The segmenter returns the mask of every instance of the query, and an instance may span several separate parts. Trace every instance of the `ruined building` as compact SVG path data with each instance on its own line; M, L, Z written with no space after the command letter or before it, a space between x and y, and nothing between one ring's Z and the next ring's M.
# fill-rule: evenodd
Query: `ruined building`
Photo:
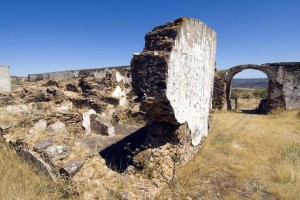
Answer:
M300 62L283 62L281 63L270 63L259 65L247 64L249 65L240 65L226 70L218 71L215 77L214 85L213 106L218 109L225 110L231 110L231 103L230 99L231 85L232 80L235 74L247 69L252 69L260 71L266 74L268 78L268 94L267 98L260 103L260 107L261 111L266 112L276 109L280 109L280 108L288 110L300 108Z

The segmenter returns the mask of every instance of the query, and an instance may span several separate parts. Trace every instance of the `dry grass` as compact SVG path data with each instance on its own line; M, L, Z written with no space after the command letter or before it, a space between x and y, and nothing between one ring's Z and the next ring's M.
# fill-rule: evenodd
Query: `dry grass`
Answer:
M43 175L38 173L30 166L23 160L19 157L9 148L2 143L0 146L0 158L1 156L0 165L0 199L11 200L38 200L43 199L47 200L66 199L77 199L78 195L76 193L74 184L61 178L54 183L53 181Z
M300 124L299 111L291 111L287 112L278 112L271 115L248 115L240 113L228 112L215 112L211 120L211 125L210 134L203 144L201 149L193 160L186 166L181 169L177 176L177 183L174 189L166 189L160 199L163 199L171 196L175 199L182 199L188 197L195 199L281 199L294 200L299 199L300 193Z

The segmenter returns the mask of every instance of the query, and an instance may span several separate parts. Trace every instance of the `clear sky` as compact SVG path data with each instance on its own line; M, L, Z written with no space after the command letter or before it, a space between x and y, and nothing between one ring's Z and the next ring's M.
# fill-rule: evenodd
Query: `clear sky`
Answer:
M37 73L75 69L122 65L128 65L132 57L132 52L141 52L144 45L144 35L156 26L183 16L196 18L206 23L218 33L217 53L217 69L225 69L237 65L250 63L259 64L270 62L295 61L300 61L300 0L163 0L32 0L0 0L0 64L5 64L11 66L11 74L25 76L30 73ZM263 74L250 71L247 73L243 73L242 77L261 77Z

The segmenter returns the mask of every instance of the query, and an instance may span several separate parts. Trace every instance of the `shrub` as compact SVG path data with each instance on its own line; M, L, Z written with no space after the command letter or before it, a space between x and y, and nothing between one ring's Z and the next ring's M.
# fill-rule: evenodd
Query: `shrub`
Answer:
M268 94L267 89L265 88L263 89L257 89L253 92L253 96L262 98L266 98Z
M247 93L243 93L241 96L241 98L246 99L250 99L252 97L251 94Z
M232 90L230 96L231 99L238 99L240 97L239 93L235 90Z

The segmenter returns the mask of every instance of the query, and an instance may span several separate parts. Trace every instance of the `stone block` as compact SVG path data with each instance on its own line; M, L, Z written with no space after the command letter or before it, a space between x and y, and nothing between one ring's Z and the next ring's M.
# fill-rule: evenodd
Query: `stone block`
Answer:
M79 171L82 166L83 162L77 160L73 160L71 161L64 166L64 167L60 169L60 174L70 177L72 177Z
M114 136L115 134L115 130L114 126L112 126L110 122L98 116L98 115L93 114L91 115L90 116L91 132L97 134L109 136Z
M41 141L34 145L33 148L34 151L40 153L44 152L46 149L52 145L53 145L53 141L51 140L45 140Z
M176 125L187 123L192 135L192 143L194 146L199 144L202 138L208 134L208 124L209 112L211 108L212 94L215 66L216 42L216 32L199 20L187 18L180 18L176 20L154 28L151 32L147 33L145 37L146 42L143 52L139 54L134 54L131 64L132 74L132 83L134 91L142 101L141 109L147 113L151 120L166 122Z
M48 147L45 151L45 155L49 158L55 161L64 159L65 158L68 156L69 152L68 148L64 146L52 146Z
M11 79L10 75L9 68L8 66L3 65L1 66L0 67L0 93L10 93L11 91Z
M47 164L42 158L41 159L37 153L24 149L22 149L22 150L18 152L20 156L24 158L25 160L31 164L39 171L49 176L53 179L56 179L56 176L49 164Z

